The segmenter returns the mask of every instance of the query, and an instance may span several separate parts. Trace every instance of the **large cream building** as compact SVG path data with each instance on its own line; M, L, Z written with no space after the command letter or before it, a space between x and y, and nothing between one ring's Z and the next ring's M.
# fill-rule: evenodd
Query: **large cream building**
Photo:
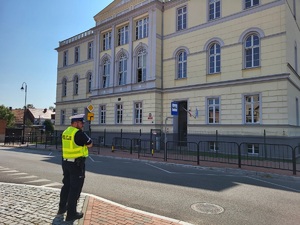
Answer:
M69 116L78 113L87 113L87 106L92 105L94 115L91 125L92 133L96 136L104 131L118 133L122 129L123 134L136 134L149 135L151 128L176 134L174 138L183 142L199 135L212 135L216 133L233 137L262 136L288 137L294 139L300 135L300 73L300 0L196 0L116 0L94 16L95 26L89 30L60 42L57 48L58 56L56 107L56 129L63 131L69 123ZM171 102L174 110L178 115L171 115Z

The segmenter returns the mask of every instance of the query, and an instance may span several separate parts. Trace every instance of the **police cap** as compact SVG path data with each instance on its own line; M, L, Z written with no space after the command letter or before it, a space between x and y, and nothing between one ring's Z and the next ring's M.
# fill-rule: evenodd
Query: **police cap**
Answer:
M70 117L71 121L71 123L75 122L76 121L86 122L84 120L85 114L76 114L78 115L74 115Z

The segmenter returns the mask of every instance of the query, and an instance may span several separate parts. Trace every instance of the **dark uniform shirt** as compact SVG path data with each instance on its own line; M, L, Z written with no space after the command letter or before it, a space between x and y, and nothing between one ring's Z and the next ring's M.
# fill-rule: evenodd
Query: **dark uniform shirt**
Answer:
M82 146L91 144L92 143L92 139L87 136L82 130L78 130L75 135L74 140L74 141L78 146Z

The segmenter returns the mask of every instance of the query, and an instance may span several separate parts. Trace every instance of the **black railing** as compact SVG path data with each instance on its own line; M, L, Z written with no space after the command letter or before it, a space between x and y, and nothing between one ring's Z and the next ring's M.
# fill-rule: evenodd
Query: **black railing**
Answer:
M159 141L137 138L133 138L113 137L111 145L105 145L105 136L100 136L93 141L99 155L101 152L101 148L106 150L117 151L127 152L131 154L138 154L138 158L143 157L150 157L160 159L164 161L172 160L196 162L199 166L200 163L205 161L237 165L240 169L244 166L259 167L276 169L292 171L295 176L297 172L300 172L300 146L293 147L289 145L281 144L257 143L242 143L218 141L183 142L171 141L164 142L161 138ZM35 146L42 145L46 148L50 146L57 149L61 147L61 135L53 135L45 136L31 136L25 137L26 143L35 144ZM22 136L5 136L5 144L9 144L16 145L21 144Z

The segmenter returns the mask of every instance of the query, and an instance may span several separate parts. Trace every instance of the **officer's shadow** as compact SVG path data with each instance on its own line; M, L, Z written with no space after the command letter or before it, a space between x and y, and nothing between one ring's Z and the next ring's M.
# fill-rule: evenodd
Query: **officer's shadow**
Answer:
M74 222L77 220L71 221L64 221L64 215L60 214L61 215L56 215L52 222L52 225L63 225L61 224L69 225L74 224ZM77 223L79 222L75 223L76 224L79 224Z

